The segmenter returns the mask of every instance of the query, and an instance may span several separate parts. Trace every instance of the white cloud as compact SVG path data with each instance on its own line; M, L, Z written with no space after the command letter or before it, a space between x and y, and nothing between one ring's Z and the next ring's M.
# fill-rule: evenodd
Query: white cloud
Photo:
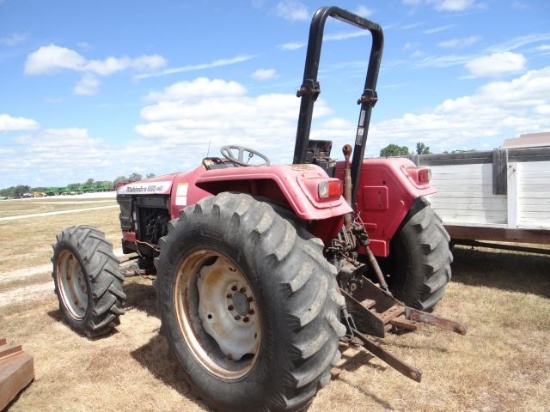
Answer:
M15 33L9 36L0 38L0 44L3 45L10 47L17 46L15 45L19 44L28 38L28 34Z
M118 58L114 57L108 57L103 60L89 60L79 53L71 49L51 44L50 45L41 47L27 56L24 68L24 73L28 75L51 75L66 70L70 70L84 74L80 81L74 86L73 91L75 95L92 95L97 93L100 85L100 80L95 76L109 76L120 71L130 70L141 73L156 70L166 65L166 61L162 56L156 55L143 55L135 58L125 57Z
M27 56L24 70L25 74L33 75L52 74L64 70L93 73L98 75L107 76L119 71L128 70L132 70L140 72L145 72L158 69L166 64L165 59L158 55L146 55L135 58L124 57L120 58L112 57L108 57L103 60L89 60L74 50L52 44L42 47Z
M550 104L543 104L545 105L541 105L534 108L536 109L534 109L536 113L541 115L550 116Z
M97 94L98 90L99 90L100 82L97 77L91 74L86 74L77 84L74 89L74 94L79 95L93 95Z
M205 77L200 77L192 81L184 81L172 84L161 92L152 92L145 96L145 100L150 101L191 101L208 98L221 98L238 96L242 96L246 94L246 89L238 83L233 81L226 81L219 79L215 79L211 80Z
M32 186L62 186L76 182L82 182L91 177L97 180L111 180L121 175L126 175L145 167L144 172L158 172L166 160L166 153L172 149L160 144L153 146L149 143L136 138L126 146L117 147L107 143L104 139L90 136L89 131L84 128L68 128L64 129L47 129L15 138L14 147L5 150L6 156L0 163L0 174L9 175L13 183L3 183L8 186L12 184L28 184ZM171 165L176 170L182 170L182 165L175 162ZM58 149L63 146L63 150Z
M509 52L502 53L496 53L489 55L480 57L473 59L465 64L465 68L469 71L471 75L478 77L495 77L524 70L527 62L526 58L521 54Z
M325 34L322 41L335 41L346 40L352 38L360 37L364 36L368 36L371 34L365 30L356 30L358 31L344 32L329 34ZM306 46L306 43L294 42L290 42L280 45L279 47L284 50L296 50Z
M467 9L472 8L475 4L475 0L435 0L430 2L435 4L436 10L445 11L463 11Z
M306 43L291 42L280 45L282 46L279 47L284 50L296 50L302 48L306 46Z
M284 19L294 21L304 21L310 19L310 14L304 4L298 1L292 0L283 0L278 3L276 10L278 16Z
M77 45L79 48L87 50L91 50L92 48L92 47L89 43L85 42L81 42L77 43Z
M434 7L438 11L449 11L454 12L463 11L477 6L475 0L403 0L403 4L414 6L419 6L423 4L430 5Z
M366 18L370 17L373 13L373 11L367 7L363 5L359 5L355 12L355 14L356 14L362 17Z
M14 117L10 115L4 113L0 115L0 133L13 131L37 129L40 125L35 120L23 117Z
M441 32L446 31L454 27L453 25L444 25L446 26L441 26L429 29L424 30L423 33L429 35Z
M78 53L76 51L61 47L52 44L48 46L42 46L36 51L28 55L25 64L24 72L31 75L50 74L63 69L81 71L86 63L86 59Z
M273 164L288 163L292 161L297 116L300 100L292 94L268 94L253 96L240 83L218 79L198 78L192 81L179 82L149 95L140 113L141 122L134 128L142 138L135 138L126 146L116 147L100 138L90 136L87 130L82 128L41 130L16 138L14 146L7 146L0 150L5 155L0 163L0 174L12 176L18 182L38 186L40 176L47 176L47 185L59 185L86 180L89 176L97 180L113 179L144 167L157 174L190 169L197 166L210 149L210 155L217 155L221 146L228 144L237 144L252 147L269 156ZM495 81L488 83L471 95L445 100L433 109L401 116L372 124L367 148L369 156L378 155L380 149L391 142L414 147L419 140L429 145L434 153L446 150L483 148L489 138L499 141L524 133L550 131L550 66L543 69L530 71L509 81ZM355 123L335 117L324 99L318 98L311 138L333 140L333 156L341 159L340 146L353 140ZM20 130L39 127L37 123L30 119L12 117L0 114L0 130Z
M300 100L294 94L267 94L256 96L250 96L244 87L237 83L216 79L199 78L191 82L178 83L169 87L162 92L155 92L156 104L145 106L141 111L142 123L135 127L138 134L175 150L185 148L177 153L181 161L196 165L209 149L217 152L222 145L237 144L252 147L268 155L274 164L291 161L296 130L296 123ZM320 97L316 103L315 118L320 122L331 114L331 110ZM208 90L201 96L195 91Z
M452 55L433 56L429 56L415 63L415 67L426 67L443 68L466 64L466 63L472 59L472 57L467 55L463 55L451 54Z
M444 48L461 48L470 46L474 44L479 40L479 36L468 36L470 37L462 38L457 38L444 41L438 43L438 46Z
M374 125L372 129L374 138L370 141L376 141L382 148L389 143L398 141L412 146L419 140L440 151L447 150L481 148L484 138L503 135L502 139L518 135L522 133L550 131L550 118L547 114L550 106L550 66L543 69L531 71L511 81L501 81L488 83L472 95L446 100L432 110L419 114L408 113L401 117L380 122Z
M365 36L367 36L371 34L366 30L362 30L360 31L345 32L339 33L329 34L325 36L324 35L324 40L329 41L336 41Z
M259 69L252 73L252 77L258 80L266 80L271 79L277 76L276 70L274 69Z
M535 33L527 35L521 36L516 37L510 40L500 44L492 46L487 50L492 53L500 53L515 50L524 46L529 45L535 43L542 42L550 40L550 32L545 33Z
M211 68L225 66L243 62L253 59L256 56L248 55L241 55L232 58L226 59L220 59L212 62L194 65L183 66L179 67L166 69L159 72L156 72L136 75L135 78L138 79L161 76L173 74L193 71L209 69Z

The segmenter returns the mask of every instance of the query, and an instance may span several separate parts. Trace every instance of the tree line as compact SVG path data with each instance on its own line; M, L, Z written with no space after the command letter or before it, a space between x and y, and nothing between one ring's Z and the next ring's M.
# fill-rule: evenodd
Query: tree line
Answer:
M412 154L423 155L427 154L431 154L430 147L419 141L416 145L416 153L411 153L407 146L400 146L392 143L387 146L380 151L380 157L405 156ZM454 150L450 153L454 153L475 152L474 148L469 150ZM443 154L448 154L448 151L444 151Z
M387 146L380 151L380 157L402 156L406 156L410 154L408 146L401 146L392 143ZM425 154L431 154L429 146L427 146L421 142L416 143L416 154L420 155Z
M119 176L112 181L96 181L90 177L85 182L77 183L71 183L66 186L46 187L44 186L32 187L28 185L18 185L3 189L0 189L0 196L8 198L18 198L38 196L52 196L68 194L74 194L110 191L114 190L117 184L136 181L144 179L142 175L138 173L133 173L128 176ZM150 178L155 177L155 173L149 173L144 178Z

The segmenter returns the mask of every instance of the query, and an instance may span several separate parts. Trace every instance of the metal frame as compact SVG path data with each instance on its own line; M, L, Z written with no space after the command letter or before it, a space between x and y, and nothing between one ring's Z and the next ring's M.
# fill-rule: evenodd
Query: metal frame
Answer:
M365 148L372 109L377 100L376 85L381 62L383 47L383 32L381 26L373 22L358 16L348 11L333 6L320 8L313 16L310 27L309 38L302 86L296 95L301 98L301 103L298 121L293 164L305 164L311 126L314 104L320 92L320 86L317 80L323 38L324 26L329 16L370 32L372 36L372 43L368 68L363 91L357 103L361 105L351 167L352 195L351 205L355 204L357 190Z

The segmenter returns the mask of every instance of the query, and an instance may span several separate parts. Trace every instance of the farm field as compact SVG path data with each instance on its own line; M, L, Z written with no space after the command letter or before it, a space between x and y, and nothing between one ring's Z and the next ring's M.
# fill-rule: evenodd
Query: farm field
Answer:
M422 383L418 384L406 378L367 352L342 346L342 361L333 369L331 382L319 392L308 411L314 412L330 410L345 411L550 411L550 351L550 256L488 249L474 249L457 246L454 250L453 277L444 299L436 309L437 314L465 323L469 329L466 337L427 327L419 333L388 337L379 341L385 348L423 371ZM127 295L126 312L114 334L95 340L89 340L74 333L64 323L53 292L50 258L55 235L68 226L79 224L93 224L103 231L116 250L120 248L118 212L115 199L111 198L51 198L0 202L0 217L27 215L22 219L0 220L1 245L0 274L0 337L6 337L9 343L22 344L25 351L34 357L36 380L9 406L9 411L88 411L103 410L134 411L211 411L204 403L193 396L168 348L166 340L161 333L155 293L149 276L127 278L124 289ZM57 211L66 212L82 208L78 213L50 214Z

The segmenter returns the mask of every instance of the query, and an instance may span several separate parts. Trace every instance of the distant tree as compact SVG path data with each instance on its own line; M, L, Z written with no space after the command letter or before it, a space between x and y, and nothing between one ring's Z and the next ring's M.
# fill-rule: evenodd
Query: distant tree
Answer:
M15 187L14 193L15 197L22 197L24 193L29 193L31 190L30 186L26 185L19 185Z
M132 181L137 181L142 180L142 175L134 172L129 176L129 180Z
M156 174L154 173L148 173L146 176L147 179L156 177Z
M108 181L95 181L94 183L94 187L95 191L100 192L108 191L113 190L114 187L112 182Z
M30 186L26 185L17 185L19 186L14 186L4 189L0 190L0 196L3 196L11 198L19 198L23 196L23 194L32 192Z
M382 149L381 149L380 153L380 157L400 156L404 156L409 155L409 148L405 146L399 146L395 144L389 144L389 145Z
M94 182L94 179L92 178L90 178L83 184L87 186L92 186Z
M423 143L422 142L418 142L416 146L416 153L419 155L427 154L431 154L430 149L430 148Z
M113 182L114 186L115 185L118 183L124 182L128 182L129 180L129 178L125 176L121 175L123 176L118 176Z
M67 187L69 190L75 192L80 191L81 185L80 183L70 183L72 184L68 184Z

